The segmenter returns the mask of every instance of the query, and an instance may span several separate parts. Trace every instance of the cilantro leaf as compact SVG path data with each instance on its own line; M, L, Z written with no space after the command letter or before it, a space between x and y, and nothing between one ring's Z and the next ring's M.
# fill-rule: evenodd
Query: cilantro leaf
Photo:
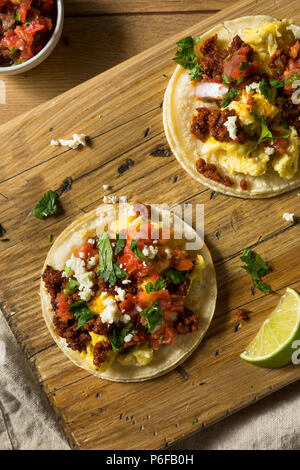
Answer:
M197 58L194 52L194 45L195 43L193 37L189 36L180 40L176 43L178 47L178 48L173 59L174 61L186 69L193 69L194 65L197 60Z
M64 290L64 292L66 295L70 295L73 291L77 290L79 286L79 282L77 280L73 279L71 279L68 284Z
M156 280L153 282L148 282L145 286L146 291L148 294L152 292L166 289L167 285L167 283L164 279L160 278L161 279Z
M228 106L232 100L233 99L238 95L240 94L240 92L234 88L230 88L230 89L223 99L222 99L221 103L221 107L223 108Z
M261 278L270 272L270 269L267 263L263 260L259 254L255 253L249 249L244 249L240 258L246 265L241 266L247 273L251 275L252 280L255 287L265 293L268 292L272 292L271 287L267 284L261 281Z
M276 79L271 78L270 77L269 82L271 86L271 87L276 88L280 88L284 86L284 82Z
M159 305L157 299L151 306L145 309L138 313L146 319L146 325L147 331L151 333L155 328L157 325L161 324L162 320L162 311Z
M259 86L259 88L262 95L269 101L271 100L272 95L272 91L266 78L264 78L260 81Z
M41 219L43 219L47 217L58 213L59 209L58 200L58 196L56 192L51 190L49 190L49 191L45 193L43 197L33 210L32 212L35 217Z
M170 268L165 271L165 275L170 279L173 284L181 284L187 277L189 273L189 271L180 271L173 268Z
M115 247L114 254L116 255L120 253L124 248L126 244L126 239L124 238L120 238L119 232L118 234L117 232L116 237Z
M114 329L110 335L109 337L113 351L117 352L122 348L124 341L125 337L130 333L135 333L132 323L127 323L123 328L119 329Z
M222 74L222 78L225 85L229 85L230 83L230 81L228 77L224 74Z
M147 259L140 251L138 247L138 239L134 239L131 244L130 249L135 255L137 258L142 259Z
M199 63L195 63L197 64L190 70L189 75L191 79L191 80L195 80L201 76L202 76L202 72L203 73Z
M118 279L123 279L127 276L127 272L121 269L117 263L113 261L113 252L110 240L108 233L104 231L101 237L97 237L97 242L99 253L99 269L98 273L101 279L107 282L111 285L115 285Z
M113 263L114 270L115 274L118 279L124 279L126 278L128 273L120 268L119 264L115 263Z
M108 233L104 231L101 237L97 237L97 242L99 253L99 269L98 273L100 278L112 285L116 284L117 277L116 276L113 264L113 252L110 240Z
M250 66L250 63L245 61L242 61L240 65L239 66L239 70L241 71L248 70Z
M76 329L77 330L94 317L93 313L90 310L87 306L87 305L86 301L79 301L72 303L68 308L68 309L78 321L78 323Z

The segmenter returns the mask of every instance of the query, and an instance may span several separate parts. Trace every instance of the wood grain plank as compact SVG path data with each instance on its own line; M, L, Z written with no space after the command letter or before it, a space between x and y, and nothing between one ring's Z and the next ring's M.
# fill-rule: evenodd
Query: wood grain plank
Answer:
M300 200L295 191L271 200L247 201L217 195L188 177L173 158L157 159L150 156L151 149L166 142L163 134L160 105L168 77L173 69L172 58L177 40L184 35L200 33L226 17L236 17L241 14L266 13L276 7L277 16L292 16L298 3L294 0L287 4L268 0L258 3L244 0L238 5L234 5L227 11L205 19L201 25L195 25L134 58L69 91L0 127L1 142L7 143L2 150L0 194L0 210L12 242L1 247L0 296L6 317L38 375L73 446L85 449L110 448L113 441L117 448L161 448L229 414L299 378L300 370L292 365L279 371L258 369L240 360L239 355L274 306L288 284L300 289L299 266L299 224L289 225L281 217L287 209L300 216ZM58 234L76 217L99 204L103 196L102 185L112 182L112 193L149 202L168 202L173 205L188 202L205 204L206 224L206 238L216 264L219 294L215 317L204 341L194 355L183 366L190 379L186 380L176 371L148 383L123 385L101 381L74 367L54 345L41 317L38 290L40 271L49 245L47 239L49 233ZM241 267L240 249L254 245L261 255L272 264L273 271L266 279L277 293L265 296L261 292L251 293L251 279ZM67 175L74 179L72 189L61 198L65 212L51 219L39 222L28 213L44 190L57 188ZM67 137L76 130L86 132L90 138L89 147L76 152L49 147L49 127L54 127L50 137ZM250 321L237 330L236 308L246 304L251 312ZM127 157L135 161L132 169L119 176L118 167ZM120 393L126 394L126 403L120 403ZM145 130L149 126L152 132L145 138ZM191 424L196 416L199 423Z
M112 2L109 0L90 0L83 2L85 3L84 8L81 0L65 0L65 7L66 15L78 15L82 16L87 15L111 15L122 14L124 15L140 13L170 13L179 12L194 13L207 10L210 11L215 11L226 7L233 3L228 0L215 0L213 4L207 0L200 1L182 0L153 0L150 2L146 2L142 0L115 0Z
M77 10L81 15L77 18L65 18L63 36L56 49L48 59L35 69L24 74L11 77L0 77L6 83L6 104L0 105L0 125L24 112L28 111L42 103L53 99L58 95L74 87L163 40L170 35L180 31L185 28L208 17L210 13L175 14L164 15L158 18L154 15L114 16L108 20L105 16L100 17L94 16L86 18L82 15L82 2L78 2ZM96 1L95 6L103 3ZM85 2L88 6L91 2ZM110 2L112 6L115 2Z

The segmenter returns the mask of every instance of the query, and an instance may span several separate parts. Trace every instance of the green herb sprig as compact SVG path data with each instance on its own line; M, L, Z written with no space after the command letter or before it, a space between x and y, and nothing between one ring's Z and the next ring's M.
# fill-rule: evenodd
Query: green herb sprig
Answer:
M177 46L178 48L173 59L173 60L184 68L190 70L190 73L189 73L191 80L195 80L197 78L202 75L202 71L199 62L198 64L198 59L194 52L194 45L198 44L199 38L197 35L194 40L190 35L189 37L184 38L177 42Z
M153 282L149 282L145 285L145 289L148 294L152 292L153 292L166 289L167 287L167 283L164 279L160 278L161 279L158 279Z
M87 306L87 302L82 300L83 301L78 301L71 304L68 308L68 309L72 314L78 321L78 323L76 329L77 330L94 317L93 313L91 311Z
M162 321L162 311L157 300L151 306L145 309L138 313L146 319L146 327L149 333L150 333L154 330L156 326L160 325Z
M254 286L260 290L265 293L272 292L272 288L266 283L262 282L262 278L271 271L267 263L263 260L259 254L255 253L250 249L244 249L242 252L242 256L240 257L241 261L245 263L245 265L241 266L247 273L251 275Z
M56 192L51 190L50 190L44 194L42 198L32 211L33 214L36 218L43 219L56 214L59 212L58 196Z

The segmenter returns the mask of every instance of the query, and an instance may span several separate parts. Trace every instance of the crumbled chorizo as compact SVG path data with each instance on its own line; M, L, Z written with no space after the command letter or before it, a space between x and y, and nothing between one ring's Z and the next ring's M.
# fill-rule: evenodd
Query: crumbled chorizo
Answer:
M248 320L249 318L249 310L245 308L239 308L236 313L241 320Z
M106 359L108 354L111 349L111 346L110 341L102 341L97 343L94 347L93 356L93 363L96 367L100 367L102 364Z
M205 142L207 139L209 135L209 127L208 118L210 114L210 110L208 108L202 107L197 109L198 112L197 115L193 117L191 128L191 132L198 138L202 141Z
M198 330L198 326L199 320L197 314L190 310L185 307L183 312L180 315L174 325L175 328L178 334L186 334L192 332L194 332Z
M55 305L55 300L57 293L61 291L62 284L63 280L61 271L53 269L52 267L47 265L45 270L43 274L42 275L42 280L44 281L45 285L46 288L51 297L51 303L54 308Z
M196 161L196 168L198 172L207 178L211 179L226 186L231 186L234 184L228 176L224 176L220 175L215 164L208 163L203 159L201 158Z
M240 182L240 186L243 191L246 191L247 189L247 181L245 179L241 179Z
M211 136L217 140L221 142L232 142L233 140L229 134L229 132L225 124L230 116L236 116L236 112L233 110L225 109L223 110L210 110L210 114L208 118L210 131ZM236 127L237 131L236 132L237 137L233 141L237 141L240 143L244 143L246 139L245 131L243 131L238 116L236 122Z
M204 57L200 59L200 65L203 75L202 75L204 79L213 79L222 82L223 66L223 62L225 58L228 54L227 50L221 50L217 43L218 36L217 34L206 40L200 50Z

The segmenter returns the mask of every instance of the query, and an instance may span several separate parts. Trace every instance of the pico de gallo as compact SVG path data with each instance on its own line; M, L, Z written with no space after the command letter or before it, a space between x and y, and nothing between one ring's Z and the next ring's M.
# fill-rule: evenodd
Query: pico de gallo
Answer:
M33 57L40 51L41 51L51 37L56 19L56 2L53 0L0 0L0 66L4 67L16 65L24 62Z
M116 358L124 365L145 365L152 360L154 351L166 345L172 345L176 336L198 331L198 315L185 306L185 301L191 282L191 275L197 263L197 259L193 261L183 247L184 240L177 240L171 230L170 239L162 239L161 227L156 234L157 238L152 238L153 228L152 222L140 222L138 231L135 224L129 226L126 232L117 233L112 239L106 230L101 236L86 239L80 248L73 252L66 262L64 270L60 271L47 266L42 276L46 289L50 295L54 313L53 322L57 336L65 339L70 348L81 353L96 370L103 371ZM140 213L136 212L133 220L137 220Z

